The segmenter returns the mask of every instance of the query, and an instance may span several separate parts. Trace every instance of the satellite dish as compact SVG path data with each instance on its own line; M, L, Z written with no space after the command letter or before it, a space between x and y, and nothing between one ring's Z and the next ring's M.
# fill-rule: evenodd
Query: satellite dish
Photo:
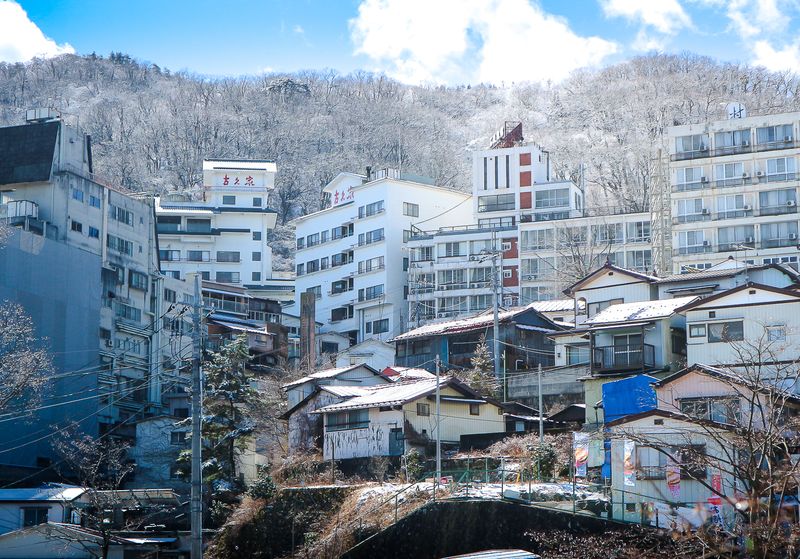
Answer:
M739 119L747 117L745 106L743 104L736 102L733 103L729 103L726 105L727 115L727 119Z

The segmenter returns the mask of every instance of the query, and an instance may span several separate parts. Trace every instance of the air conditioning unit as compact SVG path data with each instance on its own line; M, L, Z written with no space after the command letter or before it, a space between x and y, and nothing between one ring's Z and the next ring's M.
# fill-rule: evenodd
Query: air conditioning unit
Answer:
M701 214L705 215L709 214L709 209L707 208L702 208L701 213Z
M473 255L469 257L470 262L471 261L476 261L480 258L477 256Z
M754 237L747 237L745 243L750 244L754 243Z
M752 209L750 205L744 205L742 209L745 211L750 211Z
M703 183L707 183L708 181L707 177L703 176L702 178L701 176L700 182Z
M105 342L106 347L110 347L109 348L113 347L113 341L110 339L106 339Z
M797 234L795 233L790 233L789 235L789 239L792 240L796 240L797 238Z
M443 318L445 315L445 313L438 313L437 316L437 318Z
M788 206L792 207L796 205L796 201L794 200L791 200L787 201L787 206Z
M703 241L703 246L710 246L710 242L706 240L707 241Z
M749 174L745 172L745 173L742 174L742 178L745 179L749 177Z
M789 142L793 140L792 136L786 136L784 139L784 141Z
M742 144L743 147L748 147L750 144L750 142L748 141L743 141Z
M758 177L762 177L763 176L763 172L759 170L759 171L756 172L756 176Z

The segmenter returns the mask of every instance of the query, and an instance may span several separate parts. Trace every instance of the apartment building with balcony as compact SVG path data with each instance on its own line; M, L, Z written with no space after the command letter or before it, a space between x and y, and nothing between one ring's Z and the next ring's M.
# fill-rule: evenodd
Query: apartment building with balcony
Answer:
M274 188L276 163L259 160L228 160L208 159L203 161L203 187L199 193L171 193L155 199L159 240L159 255L164 273L178 279L184 279L188 273L199 273L204 280L246 287L258 296L292 300L293 281L284 274L274 274L272 268L272 251L267 242L269 231L275 227L277 213L268 207L270 193Z
M650 214L645 212L626 213L616 208L598 208L591 210L575 207L573 198L563 198L565 217L554 220L533 220L520 223L519 229L520 285L520 304L557 299L563 290L576 280L576 274L602 267L606 262L619 267L644 273L652 272L653 268Z
M671 191L673 266L676 273L687 267L706 269L723 256L731 254L752 264L785 263L797 268L798 260L797 157L800 151L797 135L800 130L800 112L759 116L743 116L743 110L733 110L727 120L672 127L668 131L670 159L669 168Z
M41 430L78 422L85 433L133 438L137 418L171 411L170 394L180 392L189 381L183 370L190 356L189 327L185 307L192 299L184 284L160 274L152 200L134 198L129 191L105 182L94 173L90 137L63 122L53 110L28 111L28 124L0 128L0 219L11 231L0 254L0 299L18 302L31 317L37 335L46 337L53 356L57 380L45 389L48 406L34 415L30 422L20 422L15 429L0 431L0 441L12 441L20 450L0 457L0 464L10 467L32 468L48 466L53 458L50 440L40 438ZM163 329L163 321L175 322L176 328ZM93 396L73 402L77 393Z
M471 211L469 194L437 186L427 179L403 174L392 168L366 174L341 173L324 188L325 208L317 212L295 219L297 250L295 255L297 308L301 293L309 291L317 295L316 320L322 322L321 333L339 333L352 344L373 338L385 341L404 330L407 322L409 288L408 277L411 255L406 247L414 232L422 227L435 228L445 224L469 222ZM344 349L329 347L328 352Z

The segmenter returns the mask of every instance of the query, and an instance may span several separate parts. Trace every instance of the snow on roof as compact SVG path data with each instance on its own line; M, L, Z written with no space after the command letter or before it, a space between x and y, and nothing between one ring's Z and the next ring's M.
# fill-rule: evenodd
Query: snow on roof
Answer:
M408 367L391 367L391 370L396 372L397 376L390 377L392 380L397 381L405 379L435 379L435 375L424 369Z
M397 382L392 384L364 387L365 393L340 403L334 404L318 409L313 413L323 413L354 409L361 409L386 406L400 405L426 395L436 389L436 379L431 380L422 380L403 382ZM444 379L439 382L441 387L450 379Z
M368 387L358 386L327 385L319 387L320 389L339 397L348 398L363 395L369 392Z
M538 301L529 305L539 312L565 312L574 310L575 301L572 299L558 299L560 300ZM578 305L582 308L585 302L580 301Z
M282 385L283 388L287 388L300 385L310 381L328 378L334 378L341 374L359 367L366 366L362 364L352 365L344 367L334 368L315 372L294 381Z
M493 322L493 311L489 309L478 314L450 321L429 324L409 331L397 336L389 341L394 342L433 335L444 334L450 334L468 331L490 326ZM498 317L500 322L508 320L528 310L536 310L533 306L537 303L533 303L529 305L521 307L514 307L498 313Z
M76 486L57 484L46 484L36 488L0 489L0 501L71 501L77 498L85 492L85 488Z
M654 301L647 301L612 305L586 321L584 324L588 326L634 321L649 320L663 318L670 316L679 308L697 299L696 296Z

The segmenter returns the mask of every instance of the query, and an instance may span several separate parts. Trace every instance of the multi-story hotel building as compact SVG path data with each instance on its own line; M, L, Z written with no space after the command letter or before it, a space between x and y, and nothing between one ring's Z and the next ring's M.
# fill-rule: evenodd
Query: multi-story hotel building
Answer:
M674 272L678 272L687 267L706 268L730 255L755 264L784 263L797 267L798 258L797 159L800 149L797 139L800 128L800 112L746 117L742 105L730 104L729 119L699 124L677 126L669 129L669 169L671 192L672 256Z
M0 128L0 221L10 232L0 253L0 299L19 302L30 317L37 335L45 337L54 362L54 381L43 390L46 405L28 420L16 422L13 429L0 430L0 447L18 449L0 456L0 471L6 467L47 468L54 454L50 439L40 435L76 423L86 434L131 437L135 434L135 421L145 416L175 412L173 397L183 395L189 378L182 372L191 356L190 324L191 286L163 275L159 271L153 203L149 200L136 198L128 191L105 182L94 174L90 137L61 121L53 110L28 110L28 124Z
M342 334L353 344L372 338L386 340L404 331L407 320L409 289L407 274L412 253L406 248L412 232L448 224L469 222L472 210L469 194L437 186L422 178L403 175L393 169L385 169L366 176L342 172L323 189L326 207L322 210L296 219L296 308L300 308L300 294L308 291L316 293L316 320L323 323L320 332ZM337 348L327 347L326 352L334 352Z
M268 232L275 227L277 213L268 207L269 194L273 190L276 171L276 163L257 160L222 160L211 159L203 161L203 187L200 197L182 193L172 193L156 199L156 207L159 241L159 253L164 273L181 280L189 273L200 273L204 280L244 287L259 296L283 300L291 299L293 283L289 277L274 277L272 269L272 252L267 242Z

